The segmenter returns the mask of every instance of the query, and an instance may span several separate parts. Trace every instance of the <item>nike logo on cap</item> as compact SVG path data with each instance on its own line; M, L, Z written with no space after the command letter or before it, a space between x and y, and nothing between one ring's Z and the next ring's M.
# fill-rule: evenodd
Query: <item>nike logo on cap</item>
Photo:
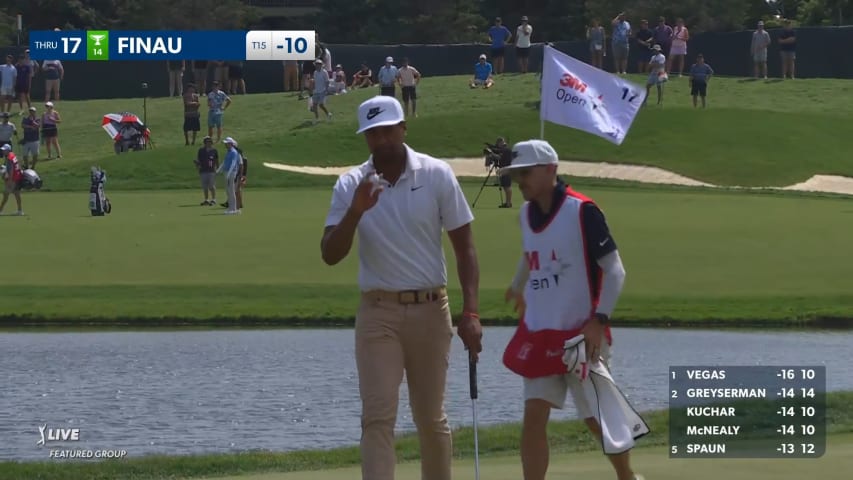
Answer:
M599 246L603 246L609 241L609 237L604 240L600 242L599 241Z
M366 116L367 120L371 120L380 114L384 112L380 107L372 107L368 112Z
M411 191L414 191L419 189L423 187L423 185L419 186L413 186L411 187Z

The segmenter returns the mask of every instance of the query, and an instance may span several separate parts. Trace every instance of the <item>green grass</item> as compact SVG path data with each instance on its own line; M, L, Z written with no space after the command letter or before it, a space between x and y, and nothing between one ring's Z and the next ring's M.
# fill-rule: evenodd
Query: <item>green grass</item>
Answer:
M186 478L214 478L229 475L239 475L234 479L253 480L280 478L358 478L354 473L360 460L357 447L350 447L319 451L270 452L263 451L216 455L178 456L152 456L97 463L41 462L0 462L0 477L11 480L83 480L122 479L144 480ZM734 464L748 469L752 463L767 465L773 470L780 464L806 464L813 468L825 464L827 474L837 471L846 471L839 465L849 465L853 439L853 392L831 393L827 397L827 458L814 461L806 460L744 460L720 462L727 465L727 479ZM580 465L593 468L603 476L607 470L606 462L597 451L598 444L579 421L552 421L549 427L549 440L557 471L565 471L564 459L580 460ZM643 414L652 432L638 441L638 448L632 453L638 470L652 464L655 470L666 471L671 476L650 478L684 478L672 476L676 471L681 475L688 464L711 463L707 460L669 460L664 446L668 443L668 414L664 411ZM518 450L520 439L520 424L514 423L490 427L481 427L479 431L479 450L483 466L510 465L518 470ZM396 441L397 459L403 464L404 478L415 478L416 461L419 457L417 439L412 435L406 435ZM468 427L454 432L454 457L467 467L473 455L473 431ZM730 478L749 480L757 478L802 478L798 477L743 476ZM505 470L490 478L510 479L509 473ZM307 472L296 476L280 476L285 472ZM821 474L820 478L835 479L845 478ZM714 480L714 475L694 478ZM675 471L675 465L684 466Z
M330 268L320 260L319 243L331 188L294 188L276 191L247 190L243 216L223 217L221 208L199 207L197 191L113 192L114 213L108 217L92 218L86 210L86 193L41 193L27 196L27 217L0 217L3 230L13 232L16 250L6 263L15 280L0 290L0 312L9 326L23 323L68 325L98 320L114 325L124 320L139 326L174 325L179 318L196 325L204 321L330 324L351 322L358 302L356 245L345 262ZM853 233L853 203L846 199L704 191L661 191L604 187L583 188L603 207L627 268L627 282L615 316L620 323L669 324L806 324L826 318L853 319L853 295L850 288L853 263L828 260L827 252L844 252ZM514 322L515 315L502 297L520 254L515 212L496 208L497 193L490 189L475 210L474 232L481 268L481 314L489 321ZM460 307L454 255L445 237L453 309ZM470 199L479 186L467 184L464 189Z
M744 81L732 78L715 78L710 86L709 109L697 112L691 106L686 78L673 78L666 87L666 108L643 108L623 145L615 146L595 136L547 123L545 136L565 159L655 165L717 185L782 186L804 180L815 174L853 175L853 165L842 158L849 145L846 127L853 119L853 82L846 80L802 80L782 82ZM197 184L192 164L196 148L183 146L181 102L176 99L148 99L148 120L157 146L154 150L116 156L100 122L104 113L129 110L142 115L142 99L93 100L84 102L64 101L57 107L64 118L60 131L64 159L45 163L39 168L48 189L82 191L88 189L88 167L98 163L110 172L109 189L180 189ZM288 187L318 180L260 168L266 161L305 165L350 165L362 162L368 156L363 138L356 135L355 111L359 103L378 90L368 89L330 98L329 104L336 117L332 123L309 126L305 121L312 117L303 102L290 93L237 96L225 116L225 134L236 136L251 160L251 182L254 187ZM503 75L492 90L467 90L465 77L426 78L419 89L419 118L410 120L407 141L416 148L440 157L479 156L484 141L492 142L500 134L512 142L539 136L538 82L533 75ZM642 86L644 79L636 75L631 78ZM206 128L206 113L201 121Z

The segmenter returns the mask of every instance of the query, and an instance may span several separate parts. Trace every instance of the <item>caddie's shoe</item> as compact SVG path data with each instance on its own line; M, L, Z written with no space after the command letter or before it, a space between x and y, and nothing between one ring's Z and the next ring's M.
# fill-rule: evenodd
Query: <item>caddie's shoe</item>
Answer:
M634 480L645 480L645 477L641 475L637 474L634 475Z
M21 210L19 210L13 215L18 216L24 216L24 212Z

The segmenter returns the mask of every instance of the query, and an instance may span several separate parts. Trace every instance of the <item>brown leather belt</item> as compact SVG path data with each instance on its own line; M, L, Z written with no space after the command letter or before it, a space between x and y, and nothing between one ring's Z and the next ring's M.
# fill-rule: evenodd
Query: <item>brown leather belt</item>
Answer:
M441 288L418 290L390 291L380 290L374 290L363 292L362 295L374 299L402 304L418 304L435 302L447 296L447 291L445 287L439 287Z

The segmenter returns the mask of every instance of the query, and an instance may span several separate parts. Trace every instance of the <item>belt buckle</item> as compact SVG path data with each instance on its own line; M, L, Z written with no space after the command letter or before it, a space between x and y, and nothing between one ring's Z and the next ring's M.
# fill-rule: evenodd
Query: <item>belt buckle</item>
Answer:
M405 291L401 291L397 293L398 299L399 304L415 304L419 303L419 292L415 290L409 290Z

